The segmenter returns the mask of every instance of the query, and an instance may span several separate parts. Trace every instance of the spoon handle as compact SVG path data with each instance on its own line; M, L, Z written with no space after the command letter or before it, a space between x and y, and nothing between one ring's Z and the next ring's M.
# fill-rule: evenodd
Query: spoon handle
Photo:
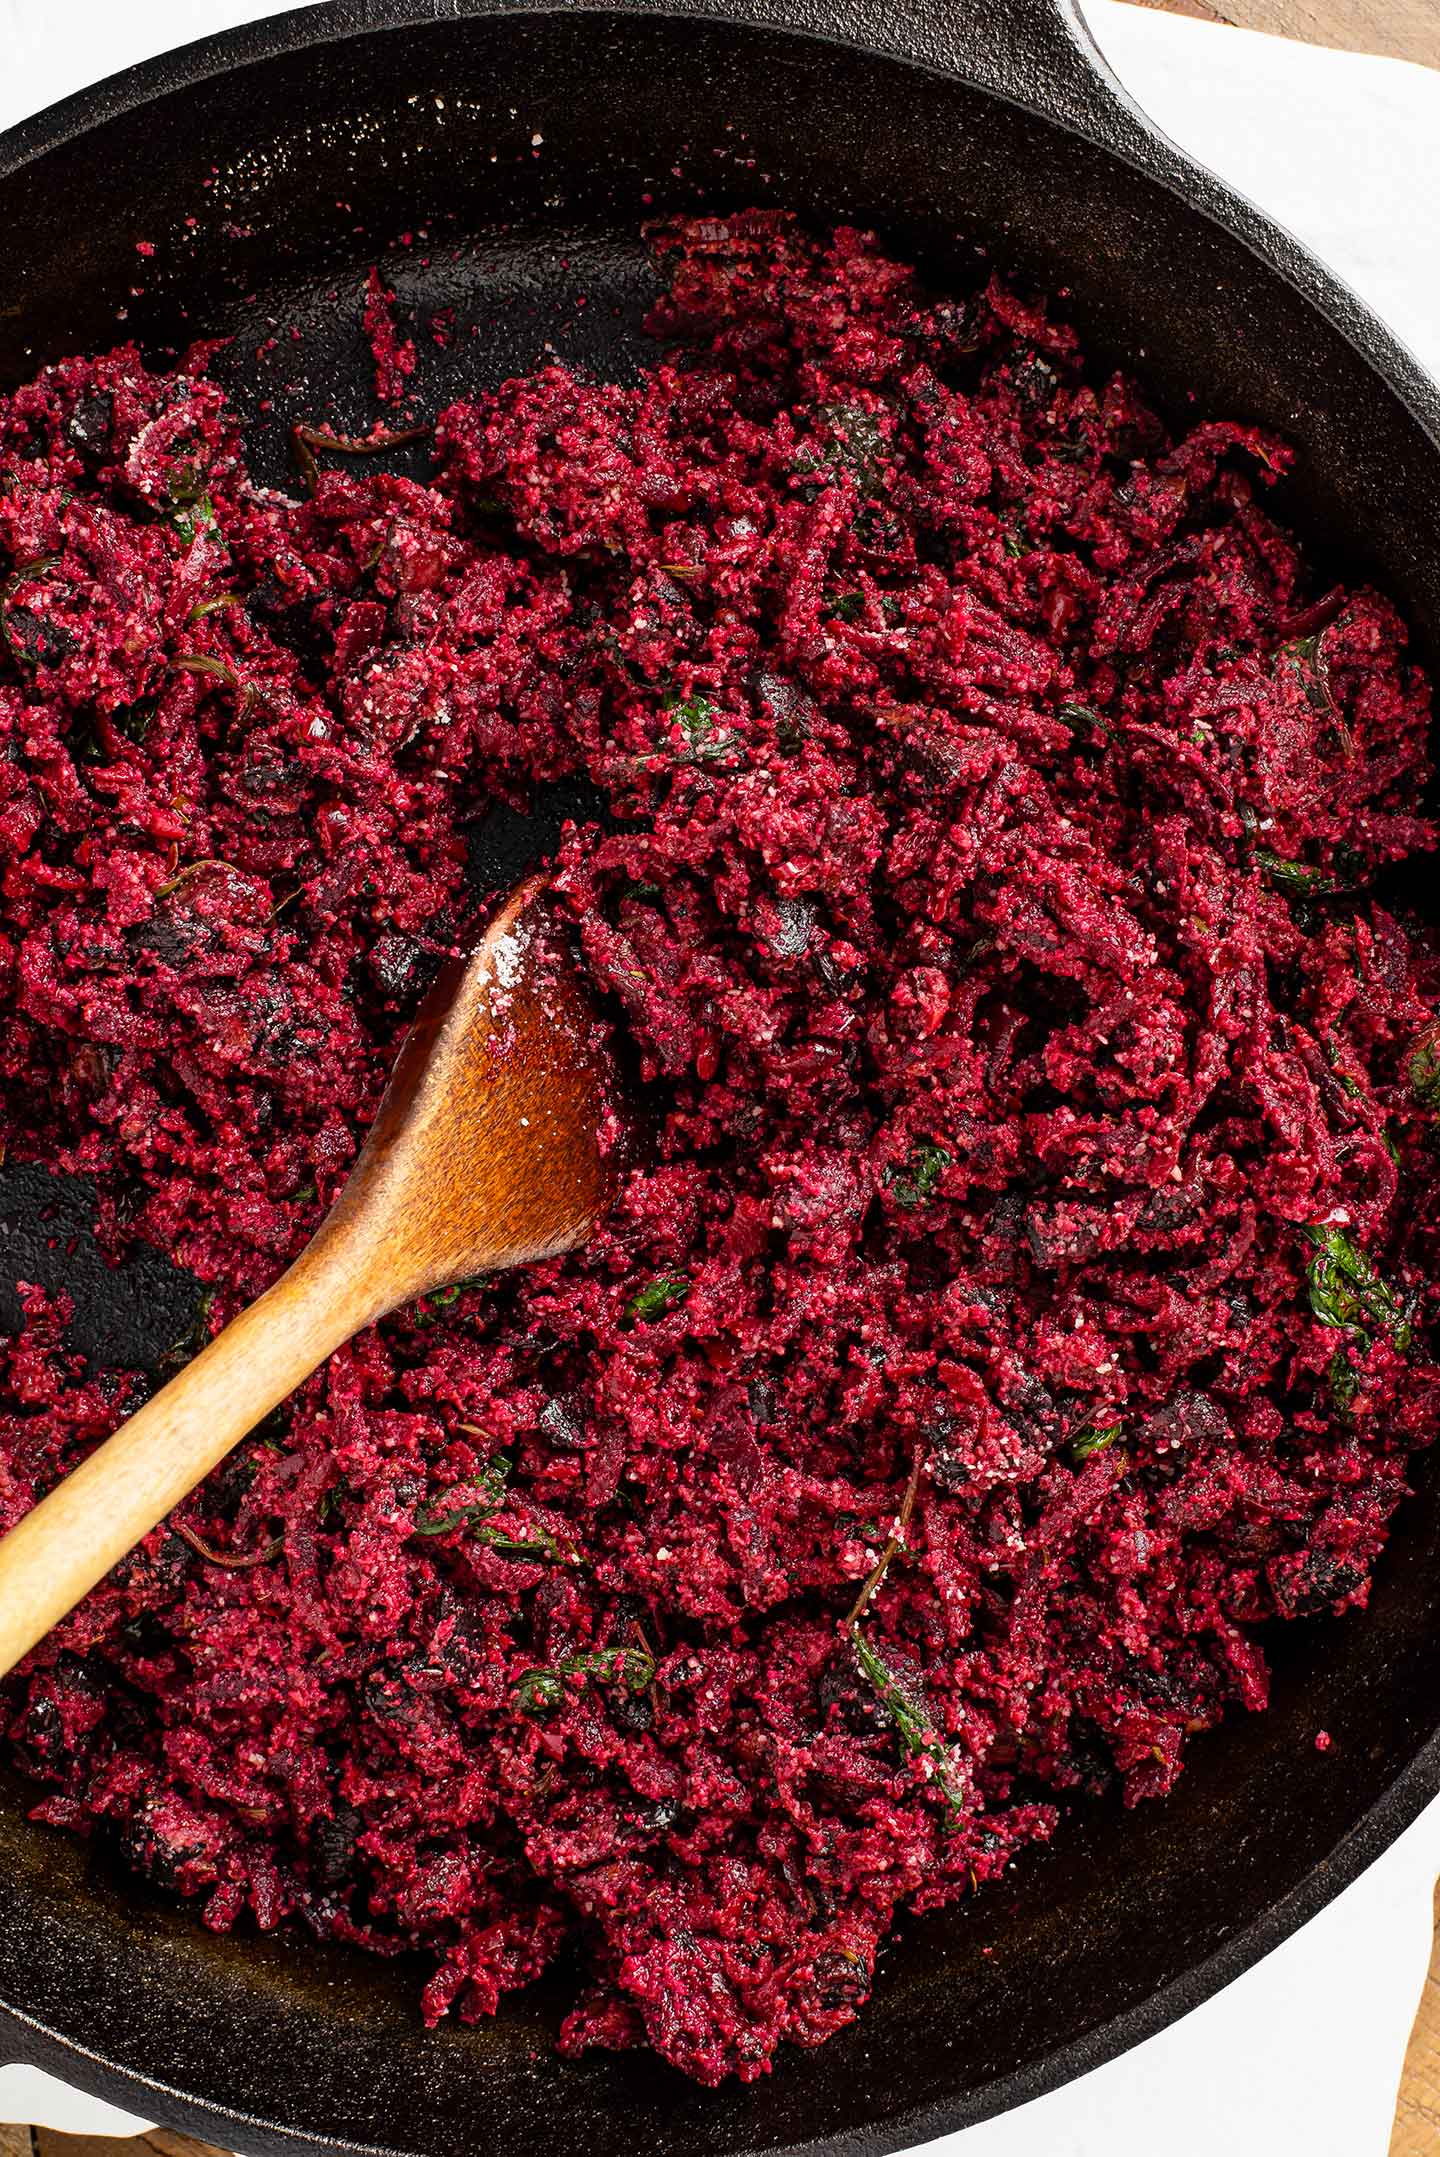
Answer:
M362 1268L347 1263L348 1238L321 1233L284 1274L0 1540L0 1677L53 1628L244 1436L347 1339L376 1316Z

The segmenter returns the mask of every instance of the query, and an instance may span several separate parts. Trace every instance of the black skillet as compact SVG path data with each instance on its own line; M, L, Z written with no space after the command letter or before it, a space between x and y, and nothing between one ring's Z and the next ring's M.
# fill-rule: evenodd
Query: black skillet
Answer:
M1068 301L1096 358L1133 360L1162 399L1275 425L1303 452L1283 510L1317 548L1402 600L1424 656L1440 658L1440 399L1405 352L1299 248L1152 134L1102 68L1066 0L634 0L622 8L493 0L347 0L204 42L55 108L0 141L0 380L129 333L161 347L202 332L238 331L224 364L275 478L289 416L360 426L374 416L353 324L362 268L409 230L388 264L403 303L455 308L458 333L444 352L421 337L426 401L533 363L544 347L618 375L640 363L649 277L635 231L650 207L780 201L822 219L873 222L943 282L974 277L977 247ZM762 2085L704 2094L642 2054L560 2064L548 2045L571 1977L518 1997L492 2026L423 2035L415 2018L416 1970L271 1937L216 1938L73 1842L25 1823L18 1787L0 1812L0 2048L155 2120L251 2151L378 2148L447 2157L493 2147L512 2157L717 2157L795 2149L882 2152L976 2120L1053 2088L1192 2008L1309 1917L1388 1844L1440 1785L1439 1501L1432 1482L1403 1511L1367 1616L1283 1628L1272 1711L1201 1743L1174 1799L1127 1815L1096 1806L972 1906L904 1926L860 2023L817 2053L788 2056ZM273 315L281 342L267 360L254 357ZM10 1231L37 1240L20 1193Z

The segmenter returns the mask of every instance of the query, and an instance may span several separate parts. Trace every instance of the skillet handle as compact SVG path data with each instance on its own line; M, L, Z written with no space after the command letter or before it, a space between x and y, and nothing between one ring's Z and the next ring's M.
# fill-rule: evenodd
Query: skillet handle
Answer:
M883 11L883 26L868 24L862 42L886 45L901 57L968 78L987 91L1053 119L1120 155L1143 154L1153 164L1157 145L1173 150L1115 76L1086 24L1080 0L893 0Z
M550 11L604 14L612 6L665 16L685 14L796 31L853 44L970 80L986 91L1055 120L1120 155L1141 156L1151 166L1179 155L1166 137L1153 127L1111 70L1086 23L1080 0L342 0L331 0L352 30L393 28L401 21Z

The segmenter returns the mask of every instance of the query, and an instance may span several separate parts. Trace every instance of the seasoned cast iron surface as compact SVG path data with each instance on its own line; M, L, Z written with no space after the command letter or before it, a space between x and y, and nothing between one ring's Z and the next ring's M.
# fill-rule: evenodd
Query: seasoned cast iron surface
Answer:
M107 1266L93 1239L94 1189L86 1178L52 1174L39 1164L10 1164L0 1170L0 1334L16 1333L22 1316L17 1284L22 1282L68 1295L75 1305L65 1339L91 1365L104 1369L155 1369L190 1340L200 1314L201 1292L194 1278L153 1250L138 1250L122 1266Z

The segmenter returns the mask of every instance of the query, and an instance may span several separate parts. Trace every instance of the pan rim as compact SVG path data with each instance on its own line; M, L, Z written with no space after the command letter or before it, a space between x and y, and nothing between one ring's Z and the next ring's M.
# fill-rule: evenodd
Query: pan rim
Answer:
M67 96L0 132L0 182L111 121L210 80L301 51L370 36L456 23L570 17L629 22L689 23L817 44L968 86L1088 142L1236 240L1341 337L1440 453L1440 383L1403 340L1337 272L1250 199L1181 149L1153 123L1112 71L1083 17L1083 0L996 0L1017 9L1016 46L1036 44L1017 17L1037 5L1062 36L1068 59L1081 77L1079 103L1042 60L1020 84L998 82L992 63L969 64L958 9L951 20L937 0L891 0L883 24L841 29L824 20L819 0L300 0L300 5L167 49Z
M753 2143L731 2157L889 2157L1002 2115L1056 2092L1155 2036L1231 1984L1321 1912L1378 1859L1440 1794L1440 1730L1426 1740L1408 1766L1322 1862L1298 1885L1205 1957L1151 1994L1029 2065L947 2097L920 2103L881 2120L800 2141ZM414 2144L324 2137L201 2096L125 2063L55 2028L53 2024L0 1998L0 2018L27 2038L16 2055L23 2063L62 2071L81 2066L81 2086L110 2101L153 2098L168 2115L154 2124L234 2128L230 2148L245 2148L248 2157L293 2152L339 2152L344 2157L421 2157Z

